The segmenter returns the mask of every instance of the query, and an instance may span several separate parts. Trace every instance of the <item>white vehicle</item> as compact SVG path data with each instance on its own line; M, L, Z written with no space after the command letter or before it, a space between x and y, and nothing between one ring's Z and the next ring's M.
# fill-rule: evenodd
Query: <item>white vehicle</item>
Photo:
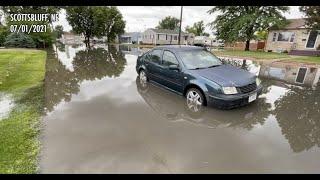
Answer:
M194 45L203 46L211 46L211 39L209 37L205 36L196 36L194 39Z
M194 39L194 45L200 46L204 46L217 47L224 46L224 44L222 40L219 40L215 39L205 36L196 36Z

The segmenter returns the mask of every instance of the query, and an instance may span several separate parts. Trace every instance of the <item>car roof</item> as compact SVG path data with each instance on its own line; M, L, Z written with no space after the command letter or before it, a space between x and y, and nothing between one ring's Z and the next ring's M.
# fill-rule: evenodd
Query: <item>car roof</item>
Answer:
M202 50L206 48L197 46L182 45L166 45L162 46L158 46L152 49L165 49L175 51L187 51L198 50Z

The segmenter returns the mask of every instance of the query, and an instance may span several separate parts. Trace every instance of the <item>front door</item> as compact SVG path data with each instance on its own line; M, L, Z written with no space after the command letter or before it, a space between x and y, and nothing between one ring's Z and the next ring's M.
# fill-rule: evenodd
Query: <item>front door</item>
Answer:
M162 70L161 65L161 60L162 50L156 49L149 53L148 60L145 65L147 66L148 75L150 79L158 83L161 83L162 80L160 76Z
M315 48L315 44L317 39L318 33L318 31L310 31L308 39L306 46L306 48Z
M183 88L183 76L181 71L179 70L173 70L169 69L169 66L172 65L177 65L179 68L179 63L177 59L173 53L169 51L165 50L163 53L162 62L162 72L161 76L165 84L164 85L175 91L180 92L182 92Z

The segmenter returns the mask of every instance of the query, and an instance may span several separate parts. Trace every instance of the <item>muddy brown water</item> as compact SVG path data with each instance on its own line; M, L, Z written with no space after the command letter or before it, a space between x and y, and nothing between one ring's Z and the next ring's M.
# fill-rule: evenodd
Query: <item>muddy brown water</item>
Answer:
M82 46L65 46L56 48L56 53L48 53L47 68L45 83L46 105L42 135L42 150L40 160L40 173L47 173L319 173L320 161L320 89L318 84L320 73L319 67L315 65L296 63L283 63L279 62L267 63L228 59L224 61L245 69L260 76L264 87L263 93L256 102L241 108L225 111L212 108L203 108L198 112L193 112L188 109L184 98L173 93L151 84L141 84L137 77L135 69L137 55L144 50L122 46L102 46L88 51Z

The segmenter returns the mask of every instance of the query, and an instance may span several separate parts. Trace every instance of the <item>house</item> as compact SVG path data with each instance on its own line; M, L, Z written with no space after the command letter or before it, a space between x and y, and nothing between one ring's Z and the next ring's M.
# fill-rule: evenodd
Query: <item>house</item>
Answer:
M287 83L312 87L316 87L319 81L320 77L320 66L312 64L302 64L282 61L280 62L275 61L277 62L264 62L260 64L261 66L259 76L261 77L270 78L286 82Z
M320 44L319 31L312 31L305 26L306 19L301 18L299 19L288 19L289 23L284 27L279 29L280 28L273 27L269 28L267 41L265 50L269 52L283 52L287 51L291 55L320 55Z
M178 44L178 42L179 32L174 30L164 29L157 29L149 28L151 29L147 29L142 35L142 40L143 44L165 45L172 44ZM181 32L180 44L193 44L194 36L194 34Z
M142 40L142 33L138 32L127 32L129 33L125 33L119 36L119 43L126 44L140 44L140 43Z
M79 44L83 43L84 39L85 40L84 36L75 34L70 32L63 32L62 37L61 35L60 41L64 44Z

